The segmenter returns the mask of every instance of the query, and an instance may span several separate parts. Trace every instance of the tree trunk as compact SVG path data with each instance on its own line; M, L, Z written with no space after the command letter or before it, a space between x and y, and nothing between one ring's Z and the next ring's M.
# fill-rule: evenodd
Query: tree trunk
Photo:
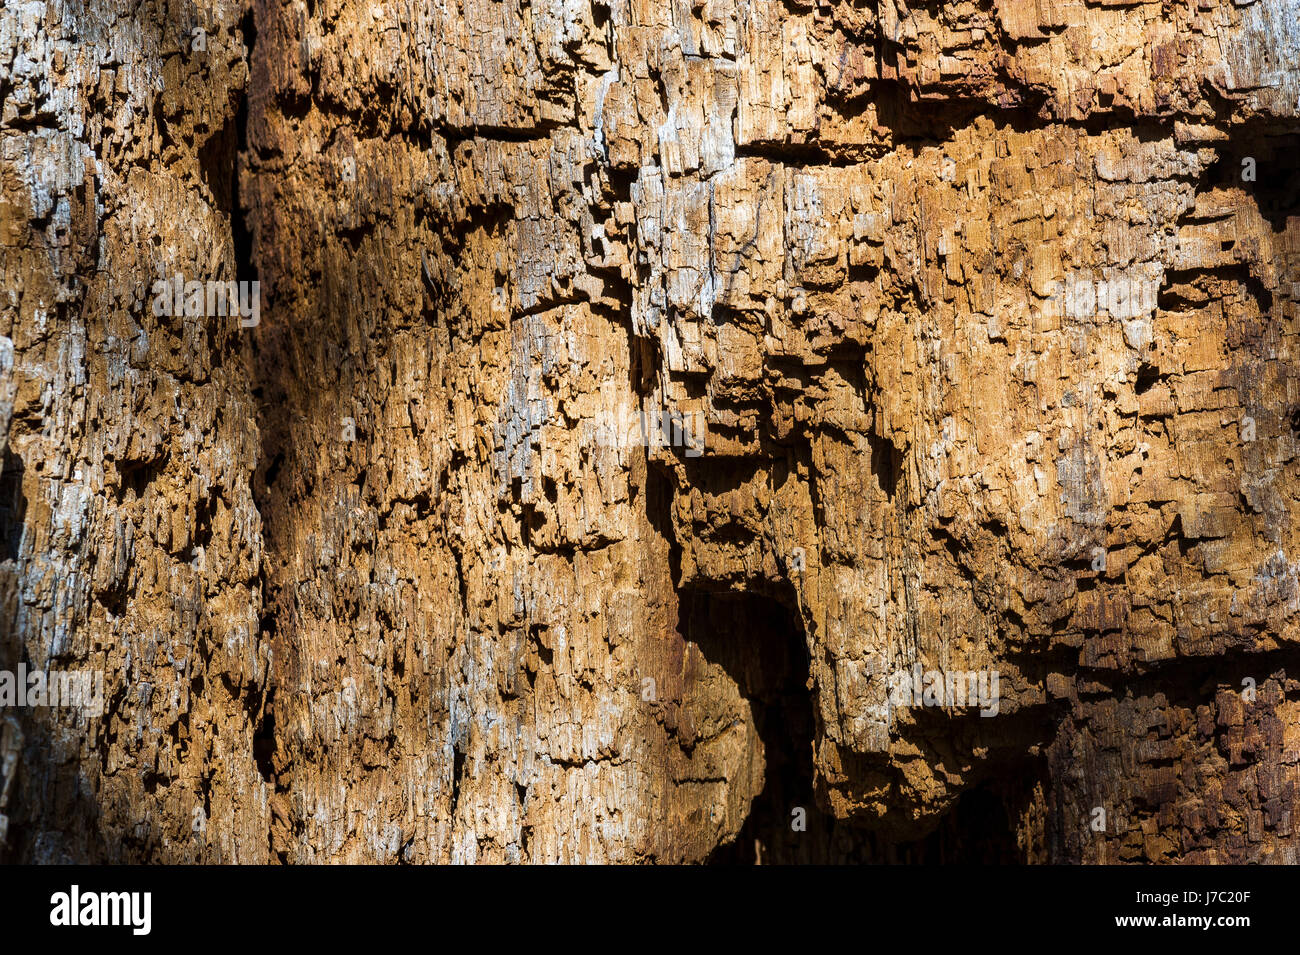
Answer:
M0 710L0 858L10 861L355 862L1300 861L1300 466L1300 6L1293 0L1184 5L805 3L278 2L177 4L30 0L0 13L0 670L101 673L103 708L15 705ZM245 313L214 314L209 286L241 281Z

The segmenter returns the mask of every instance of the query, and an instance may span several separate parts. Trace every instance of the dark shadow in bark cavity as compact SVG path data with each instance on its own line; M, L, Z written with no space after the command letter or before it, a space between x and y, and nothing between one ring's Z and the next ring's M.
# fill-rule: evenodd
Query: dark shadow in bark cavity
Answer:
M885 861L903 861L916 864L954 864L1002 865L1023 863L1024 859L1003 800L988 783L964 792L952 810L946 814L936 831L921 841L885 847Z
M709 661L723 667L751 705L764 756L764 788L754 799L745 823L735 841L717 847L708 860L712 864L845 864L878 863L933 864L1013 864L1023 861L1004 795L992 784L979 785L961 796L932 833L916 841L894 842L865 827L836 818L818 805L814 793L813 741L818 730L812 691L808 688L809 656L799 616L781 599L752 592L712 592L690 588L681 594L679 629ZM800 808L804 829L794 828Z
M27 507L27 501L22 489L23 461L11 450L6 448L0 468L0 560L19 560Z
M753 800L747 820L735 841L718 847L708 861L715 864L841 863L869 861L869 835L821 811L814 797L812 744L816 731L812 697L807 685L809 670L808 652L801 624L784 602L758 593L685 591L680 600L680 632L697 645L706 659L722 667L749 700L762 744L765 767L764 788ZM804 829L795 831L796 810L801 810Z

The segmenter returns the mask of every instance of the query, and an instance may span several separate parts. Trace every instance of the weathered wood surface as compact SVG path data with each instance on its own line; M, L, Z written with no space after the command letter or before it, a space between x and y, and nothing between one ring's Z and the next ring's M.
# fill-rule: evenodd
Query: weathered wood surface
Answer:
M0 620L0 664L103 670L106 714L14 709L0 714L0 802L6 859L326 862L960 859L1297 862L1300 767L1300 364L1300 3L1121 3L580 2L81 4L7 2L0 17ZM261 319L156 314L153 283L176 274L193 281L259 280ZM996 713L895 704L890 680L921 670L999 675ZM682 423L679 447L626 440L626 424L667 412Z

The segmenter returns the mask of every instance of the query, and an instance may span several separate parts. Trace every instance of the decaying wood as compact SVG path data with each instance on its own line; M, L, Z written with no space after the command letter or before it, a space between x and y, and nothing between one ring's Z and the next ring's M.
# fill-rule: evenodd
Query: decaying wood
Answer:
M219 2L205 5L17 0L0 14L0 665L103 671L105 713L14 706L0 714L0 856L17 861L592 862L935 860L1297 862L1300 769L1300 166L1300 5L1294 0L935 4L820 2ZM158 313L156 282L258 282L260 316ZM995 706L927 705L925 676L997 674Z

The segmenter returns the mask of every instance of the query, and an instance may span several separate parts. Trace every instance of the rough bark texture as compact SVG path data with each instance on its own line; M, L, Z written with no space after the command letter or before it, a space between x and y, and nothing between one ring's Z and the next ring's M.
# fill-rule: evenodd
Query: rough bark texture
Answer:
M249 74L237 3L216 4L203 12L156 4L29 2L6 2L0 20L0 416L3 438L0 668L91 668L104 671L106 714L93 720L63 708L4 709L0 753L0 812L8 817L7 857L41 862L110 859L257 861L268 857L269 799L253 758L253 724L266 689L270 646L260 632L263 531L250 486L260 447L246 342L237 323L155 317L150 287L163 276L232 277L236 267L231 210L235 151L234 118ZM207 51L190 52L191 30L203 23Z
M109 702L102 719L52 709L5 711L0 749L3 858L26 861L1300 861L1300 183L1300 2L1174 3L633 2L277 2L185 4L7 2L0 23L0 533L0 664L102 668ZM172 276L261 280L262 324L152 314L151 283ZM921 668L1000 673L999 711L893 705L890 678ZM703 448L608 437L609 424L663 412L703 423Z

